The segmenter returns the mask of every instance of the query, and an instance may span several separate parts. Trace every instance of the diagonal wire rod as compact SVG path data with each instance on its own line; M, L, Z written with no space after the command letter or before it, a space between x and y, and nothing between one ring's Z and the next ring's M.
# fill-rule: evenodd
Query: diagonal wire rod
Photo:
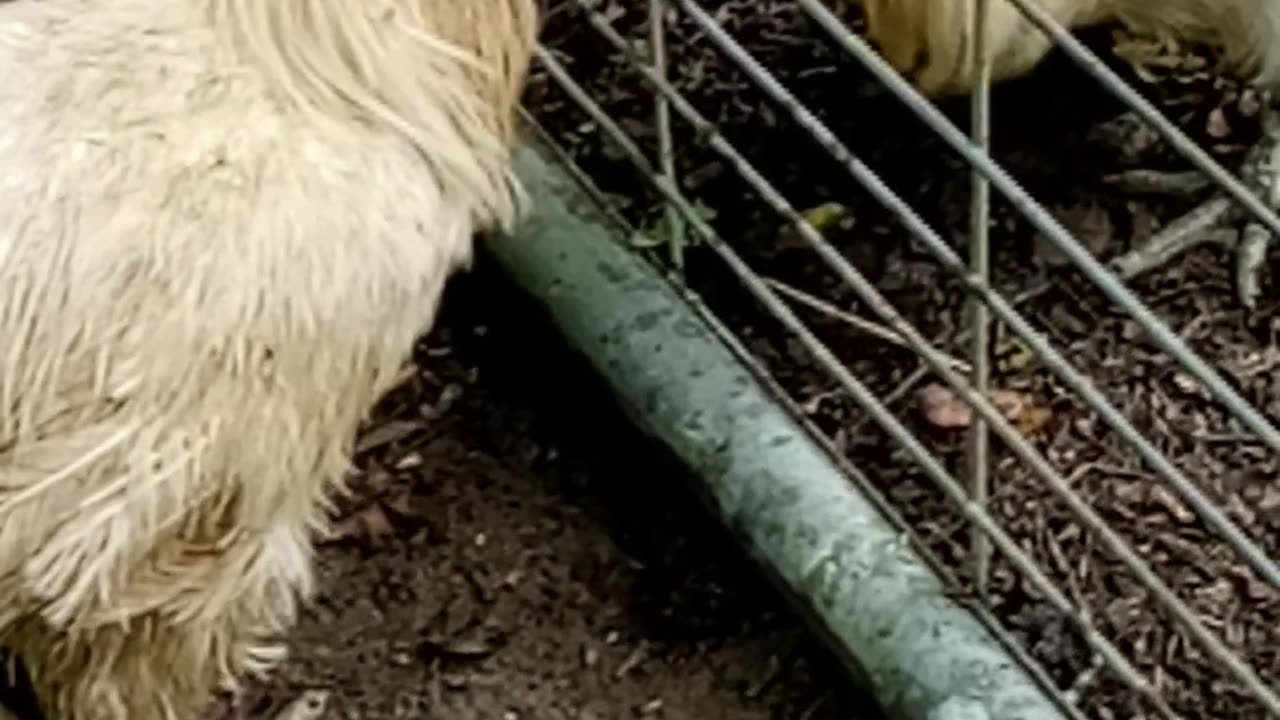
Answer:
M1137 430L1122 413L997 291L968 271L967 263L922 219L787 89L736 42L699 4L690 0L676 0L716 45L734 60L762 89L784 108L865 188L906 226L948 270L962 278L970 292L977 293L1002 320L1037 353L1045 365L1086 401L1110 428L1125 439L1154 472L1166 483L1265 580L1280 589L1280 566ZM979 169L989 168L983 173L1007 195L1015 191L1025 198L1024 213L1042 216L1046 235L1052 227L1065 241L1059 247L1066 253L1074 247L1082 262L1086 261L1128 296L1132 316L1155 338L1160 330L1171 342L1161 345L1176 357L1180 347L1184 367L1206 387L1215 379L1231 402L1219 397L1238 418L1237 405L1254 417L1265 431L1264 441L1276 434L1276 451L1280 453L1280 434L1223 380L1110 274L1056 221L991 160L972 149L967 138L942 117L942 122ZM839 252L821 253L838 273L847 276L838 265L848 263ZM938 113L931 104L915 95L929 112ZM811 0L797 0L804 6ZM875 62L883 62L872 53Z
M1168 353L1236 418L1256 434L1273 452L1280 453L1280 429L1255 409L1128 289L1123 282L1094 258L1091 253L1016 181L984 152L974 147L967 137L932 104L885 62L865 41L846 29L838 17L816 0L797 0L798 4L851 55L869 70L967 162L985 175L1000 192L1058 249L1072 261L1083 274L1149 334L1154 342ZM732 56L768 92L781 102L784 96L799 104L766 70L752 59L697 3L690 0L676 0L714 39L715 43ZM1237 182L1250 207L1265 211L1260 216L1270 227L1275 215ZM1280 577L1269 575L1271 582L1280 588ZM955 270L955 264L948 258L944 263Z
M1259 679L1254 669L1233 654L1170 589L1114 530L1084 501L1072 490L1069 483L1014 429L986 398L975 392L949 365L945 356L930 345L837 250L799 216L772 186L687 100L666 81L633 62L633 67L670 98L676 111L693 125L700 137L727 160L774 209L792 221L806 240L886 323L898 331L941 377L981 414L1014 452L1064 500L1073 511L1152 592L1164 608L1247 687L1280 718L1280 698ZM591 0L579 0L593 26L613 44L634 61L635 57L627 42L591 6ZM880 187L890 201L901 205L908 225L922 228L925 235L943 243L914 211L883 185L871 171L863 166L868 176L867 184ZM832 373L847 372L836 359L833 368L824 362ZM755 276L740 277L749 286L760 281ZM825 357L833 357L819 341ZM1023 330L1035 332L1022 320Z
M846 391L867 412L914 458L921 468L958 507L962 514L991 537L993 543L1057 610L1074 622L1086 643L1099 654L1124 684L1150 702L1167 720L1179 719L1160 693L1067 597L1034 561L982 506L971 501L966 489L880 401L873 392L857 379L758 275L696 211L667 178L658 173L633 140L545 50L539 50L539 59L564 91L593 118L657 190L677 208L701 239L722 259L747 290L791 332ZM820 234L761 177L759 191L787 217L801 233L820 239ZM677 112L683 116L690 108L681 96L668 94ZM712 127L706 140L718 145L727 142ZM592 24L608 22L593 16ZM755 173L748 164L745 171Z

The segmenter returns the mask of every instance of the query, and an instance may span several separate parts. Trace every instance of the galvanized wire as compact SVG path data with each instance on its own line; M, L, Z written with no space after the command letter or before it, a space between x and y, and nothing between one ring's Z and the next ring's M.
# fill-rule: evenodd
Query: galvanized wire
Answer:
M934 348L782 196L664 77L637 58L634 49L596 10L597 2L577 0L596 30L632 60L633 66L697 132L698 138L723 158L773 209L791 222L803 240L906 342L947 385L953 388L1010 448L1150 591L1159 604L1217 663L1244 686L1275 716L1280 718L1280 698L1249 664L1230 651L1045 459L1009 423L984 395L953 369L950 359ZM1165 717L1177 717L1158 692L1086 618L989 515L979 497L973 497L974 480L967 491L794 314L775 292L727 245L681 195L669 173L656 169L627 135L548 53L540 57L555 81L599 124L686 222L724 262L749 292L799 339L808 352L909 455L974 524L1053 605L1076 624L1086 642L1126 685L1143 696ZM755 83L784 108L880 202L889 208L947 269L962 277L968 289L1034 349L1048 367L1084 398L1188 504L1264 578L1280 587L1280 568L1147 440L1002 297L991 288L979 264L966 265L948 245L741 46L694 0L673 0ZM1184 345L988 157L981 141L966 138L828 11L812 0L798 0L802 7L973 165L976 190L989 182L1015 202L1051 240L1226 406L1275 450L1276 430ZM977 97L974 108L975 133L986 127ZM976 199L972 227L978 236L979 222L986 223ZM970 334L976 358L979 346Z
M661 170L673 183L678 185L675 167L675 147L672 134L669 101L660 93L655 93L655 123L658 142L658 159ZM665 0L649 0L649 49L654 71L665 78L667 74L667 54L664 15L666 8ZM672 263L680 271L684 266L685 231L678 213L669 207L664 209L664 218L667 222L668 240Z
M793 117L865 187L903 222L944 267L963 279L971 291L979 294L1000 319L1008 325L1068 387L1077 392L1110 428L1118 433L1152 469L1209 527L1231 545L1261 577L1280 588L1280 565L1265 552L1131 424L1083 373L1079 372L1001 296L986 283L968 273L966 264L936 232L915 215L909 204L899 198L847 149L841 141L708 15L695 1L676 0L724 51L773 98L792 112ZM814 0L797 0L823 27L838 36L844 46L851 51L955 149L1009 198L1022 214L1080 268L1082 273L1109 295L1150 334L1154 343L1168 352L1237 418L1256 431L1274 452L1280 452L1280 433L1162 322L1059 223L986 154L974 149L965 136L930 103L887 65L864 41L838 26L840 20Z
M866 42L848 30L838 18L818 0L796 0L799 4L833 39L866 68L968 163L981 172L1023 215L1095 285L1151 336L1153 343L1168 353L1238 420L1255 433L1273 452L1280 453L1280 430L1248 402L1156 316L1114 274L1097 261L1087 249L987 154L973 147L966 137L930 102L888 65ZM1280 219L1219 165L1165 118L1161 127L1171 138L1180 138L1174 146L1192 160L1217 170L1208 173L1275 231L1280 232ZM675 0L715 37L715 42L742 66L758 68L762 76L752 78L765 89L782 88L763 67L759 66L695 1ZM1274 563L1262 571L1272 584L1280 588L1280 576ZM1038 17L1039 21L1062 28L1043 12ZM1123 81L1112 74L1106 80L1124 87ZM1158 119L1164 116L1147 102L1146 106ZM1090 52L1077 42L1076 50ZM1228 532L1225 526L1215 527L1219 532ZM1248 539L1234 537L1234 542Z
M940 578L949 579L955 569L948 566L929 548L919 543L902 514L858 468L850 464L804 414L797 402L783 390L769 372L749 351L740 339L676 273L665 272L665 276L671 288L680 295L693 311L749 370L773 398L791 414L796 421L810 432L815 442L828 451L837 465L846 472L859 491L892 526L902 529L922 559ZM1064 691L1056 687L1042 666L1033 659L1028 651L983 603L965 603L967 608L1014 659L1027 671L1034 681L1071 720L1086 720L1074 701L1079 686L1089 683L1104 662L1095 654L1093 663ZM575 183L595 204L624 237L631 237L640 231L622 215L552 133L524 108L519 108L519 114L541 146L547 149ZM672 210L683 218L679 208L672 204ZM880 402L886 406L892 401L887 397ZM780 291L786 286L776 285L774 289Z
M1011 450L1039 476L1068 506L1086 527L1098 534L1104 545L1150 589L1157 600L1216 660L1233 671L1237 678L1280 718L1280 697L1264 682L1250 665L1233 654L1174 593L1124 540L1071 487L1070 483L1007 421L986 396L980 395L953 369L942 354L908 322L843 255L805 221L773 187L679 92L642 65L634 67L671 100L674 109L758 192L773 209L796 225L798 232L881 319L896 331L922 356L938 376L977 411ZM762 292L775 299L773 291L759 279L758 275L727 248L711 244L753 294ZM904 210L904 220L943 243L911 207L891 192L869 168L862 166L868 185L877 185ZM578 0L589 14L592 25L617 48L635 59L627 43L591 5L591 0ZM829 372L853 379L831 351L814 338L818 348L809 348ZM911 443L892 430L893 438L909 448L913 444L923 452L923 457L911 452L917 463L937 462L904 427L898 424ZM963 491L965 509L991 517ZM797 320L798 328L786 323L791 331L812 337L807 328ZM888 431L884 418L873 407L863 406ZM776 316L780 311L770 301L766 305ZM857 398L858 393L846 384L846 389ZM592 116L604 126L605 119ZM876 407L883 408L873 394Z
M970 501L965 485L952 476L921 442L889 411L870 389L860 382L771 289L759 279L758 273L743 261L667 179L658 172L629 135L613 120L548 52L539 51L539 59L563 90L593 118L666 200L676 207L701 239L724 261L744 287L795 336L822 367L896 440L955 504L966 518L987 533L995 545L1058 611L1075 623L1083 640L1107 662L1124 684L1147 699L1168 720L1179 718L1152 684L1124 656L1078 609L1002 527L979 505ZM761 177L759 190L780 213L789 218L799 232L820 243L821 235ZM727 144L719 134L707 124L709 144ZM678 114L687 108L678 94L669 95ZM739 170L750 175L756 172L739 157L733 164L744 163Z
M973 49L979 76L976 90L971 97L971 141L985 153L989 151L990 133L990 95L993 61L988 39L990 0L974 0L970 36L974 38ZM990 186L986 178L976 170L971 170L971 181L969 262L971 273L985 285L990 282ZM971 382L975 392L987 397L990 389L990 313L986 305L977 296L969 296L967 311L970 332ZM986 504L988 498L990 479L989 454L989 430L984 420L977 416L969 431L967 453L970 493L974 502ZM970 549L970 565L976 589L987 600L991 547L985 535L974 529L971 536Z

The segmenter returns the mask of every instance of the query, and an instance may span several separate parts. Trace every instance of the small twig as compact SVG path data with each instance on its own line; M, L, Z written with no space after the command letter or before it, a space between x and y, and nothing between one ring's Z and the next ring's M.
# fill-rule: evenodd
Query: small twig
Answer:
M1213 183L1198 170L1179 172L1165 172L1146 169L1134 169L1104 176L1103 182L1127 193L1168 196L1191 196L1210 187Z
M854 315L806 292L793 287L775 279L766 277L763 281L776 291L810 308L847 324L861 331L903 348L910 348L909 344L897 333L890 328L884 326ZM944 361L955 370L966 373L970 371L969 363L956 358L944 355Z
M764 694L765 690L772 686L782 673L783 667L783 662L776 653L769 656L768 665L764 674L756 683L744 691L743 696L751 700L759 699Z
M1171 223L1145 243L1113 261L1111 266L1124 280L1130 280L1164 265L1176 257L1200 245L1215 243L1235 247L1237 255L1235 273L1239 301L1247 308L1254 309L1261 295L1260 276L1272 234L1262 223L1247 218L1240 233L1230 227L1240 219L1232 198L1219 194ZM1280 110L1269 107L1263 110L1263 136L1248 152L1240 172L1244 184L1272 208L1280 208L1280 182L1275 181L1280 169ZM1136 170L1111 176L1104 180L1133 191L1169 194L1186 194L1202 190L1206 183L1193 177L1197 173L1161 173L1152 171Z
M1123 279L1130 280L1160 267L1179 255L1194 247L1211 242L1220 242L1225 240L1223 227L1233 210L1232 200L1224 196L1217 196L1175 220L1145 243L1114 260L1111 265ZM1234 240L1235 232L1227 230L1230 234Z
M1271 238L1271 233L1261 224L1252 222L1247 224L1242 232L1236 255L1236 265L1237 295L1240 302L1247 309L1255 309L1262 294L1260 271L1263 265Z
M1129 280L1160 267L1189 250L1204 244L1217 243L1235 247L1237 255L1235 273L1239 301L1247 308L1254 309L1261 295L1260 276L1272 233L1259 222L1248 220L1240 233L1229 227L1238 218L1233 199L1219 194L1173 222L1141 246L1113 261L1112 266L1124 279ZM1280 184L1275 181L1280 168L1280 110L1267 108L1263 116L1264 136L1249 152L1240 172L1245 184L1271 207L1280 209ZM1173 182L1173 175L1168 175L1165 182Z
M622 678L638 667L645 661L648 656L649 649L647 643L641 641L614 671L613 676L615 680Z
M800 716L797 720L811 720L826 702L829 696L829 692L825 692L815 700Z

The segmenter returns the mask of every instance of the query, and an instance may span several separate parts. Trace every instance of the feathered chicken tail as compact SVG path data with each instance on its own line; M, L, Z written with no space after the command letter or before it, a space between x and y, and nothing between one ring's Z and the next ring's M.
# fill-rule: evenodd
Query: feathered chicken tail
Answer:
M1280 85L1280 0L1165 0L1159 3L1148 0L1115 0L1119 20L1137 33L1168 37L1214 46L1220 51L1222 61L1232 72L1265 85Z

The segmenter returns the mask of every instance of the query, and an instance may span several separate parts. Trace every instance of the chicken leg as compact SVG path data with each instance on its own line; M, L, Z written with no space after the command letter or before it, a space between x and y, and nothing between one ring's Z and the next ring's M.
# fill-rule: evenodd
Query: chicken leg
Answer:
M1178 66L1188 58L1178 49L1183 41L1218 48L1225 67L1255 80L1262 88L1280 88L1280 1L1264 0L1034 0L1059 23L1071 30L1116 21L1135 37L1117 42L1116 54L1131 65L1140 76L1152 77L1151 69ZM971 43L973 0L857 0L865 11L869 39L876 43L887 61L914 82L920 91L930 97L965 94L975 87L979 67ZM1009 0L989 0L988 42L992 55L992 77L997 81L1025 75L1051 50L1052 42ZM1178 253L1223 233L1210 231L1239 220L1220 196L1189 214L1115 264L1129 278L1165 263ZM1263 140L1252 149L1241 173L1249 187L1273 207L1280 207L1280 122L1275 121L1276 110L1269 108ZM1272 233L1258 223L1248 223L1239 235L1236 273L1241 303L1252 307L1260 296L1258 275Z

